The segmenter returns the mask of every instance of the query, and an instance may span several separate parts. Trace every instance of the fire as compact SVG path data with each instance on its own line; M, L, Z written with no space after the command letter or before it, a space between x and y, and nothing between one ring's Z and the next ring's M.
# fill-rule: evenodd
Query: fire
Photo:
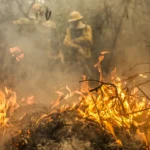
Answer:
M122 145L120 140L117 139L114 128L124 128L130 131L130 129L133 124L137 127L141 124L137 122L136 122L135 118L142 115L143 113L144 112L140 110L145 110L147 107L147 99L144 95L143 97L140 96L138 88L133 88L133 90L127 92L124 87L126 86L126 82L121 81L121 79L117 76L116 72L116 68L112 71L111 76L111 83L103 82L104 80L101 74L102 72L100 62L104 59L104 55L100 55L98 63L94 66L99 68L98 69L99 73L100 71L100 76L99 87L92 90L89 90L90 88L87 81L86 82L86 87L84 82L82 83L84 88L84 91L89 91L88 94L84 94L83 90L79 92L83 92L80 96L80 107L78 107L77 111L80 117L86 120L86 119L91 120L98 124L103 128L113 135L116 140L116 142L119 142L121 146ZM137 128L136 133L136 139L140 134L142 139L146 144L147 146L148 144L145 134L140 132L138 128ZM147 78L147 76L142 75L144 74L139 74L139 76L143 78ZM149 111L146 111L146 114L149 115ZM84 81L86 77L83 77L83 81Z
M10 126L11 125L10 120L11 117L13 113L19 106L16 101L16 93L12 91L7 89L8 88L5 88L6 96L1 90L0 93L0 132L4 134L6 130L6 128Z
M63 105L60 109L61 114L63 111L67 110L71 110L75 108L77 108L76 109L80 119L81 118L85 120L90 120L94 122L104 129L111 133L116 140L116 143L119 143L119 145L122 145L121 141L117 138L115 132L115 128L120 128L118 129L124 128L130 135L130 129L133 125L137 128L140 123L136 122L135 118L142 115L144 111L139 111L147 108L147 100L144 96L140 96L138 88L134 88L130 90L130 91L125 88L127 84L128 83L123 81L117 76L116 69L116 68L112 71L111 76L111 82L108 83L103 81L105 81L102 76L101 64L99 64L103 61L104 57L104 54L108 54L105 52L101 54L99 58L98 63L96 63L94 67L97 67L100 74L99 86L98 87L94 89L90 88L89 84L90 80L89 81L87 80L85 75L82 75L83 79L80 90L79 91L71 92L71 91L67 86L66 88L69 92L70 93L65 96L63 92L58 92L61 96L61 98L63 94L63 99L67 99L71 97L75 94L79 94L79 104L73 104L73 106L65 105ZM142 135L141 137L146 144L147 146L147 140L144 133L141 133L138 128L135 133L137 134L136 138L140 136L138 135ZM60 99L55 102L54 106L59 105ZM148 77L141 74L139 74L140 77L144 78ZM149 115L149 111L146 111L146 114Z
M77 111L81 117L87 119L87 118L96 122L112 133L112 134L115 138L115 134L113 128L117 127L122 128L120 127L130 128L130 127L135 121L134 122L134 117L136 117L142 114L142 112L132 114L129 112L133 112L146 108L146 99L143 97L142 101L139 101L137 97L135 97L127 95L126 91L122 90L122 85L120 78L117 77L113 82L109 84L110 83L101 82L98 91L89 92L88 95L84 95L84 97L82 97L82 101L80 104L80 106ZM133 94L134 94L138 93L137 92L134 88Z
M101 53L98 62L93 66L97 68L100 75L99 81L93 80L99 83L97 88L91 88L89 83L93 81L92 80L88 80L85 75L82 75L83 79L81 82L81 86L79 90L73 91L67 86L60 89L56 92L58 95L58 99L50 106L51 110L49 114L43 114L38 120L37 118L36 124L38 124L42 121L50 122L53 121L53 117L50 116L54 113L60 112L58 113L63 113L67 110L68 111L73 111L77 112L76 120L83 122L90 121L94 123L100 127L100 129L105 130L113 136L116 141L118 145L122 146L122 142L119 139L116 134L116 129L125 129L127 135L131 135L131 129L134 125L135 129L135 139L144 141L148 146L148 142L145 133L140 131L139 126L144 124L136 121L136 117L143 115L143 109L145 114L148 116L150 113L150 109L147 108L148 106L147 98L143 95L141 97L140 88L136 87L127 90L127 81L121 80L117 75L116 67L111 73L111 77L108 83L102 75L101 63L104 59L104 55L109 53L105 51ZM19 107L16 101L16 93L11 91L6 88L6 95L0 91L0 127L1 131L5 132L6 128L10 126L10 119L15 109ZM35 98L31 94L27 99L23 98L22 101L29 105L35 104ZM144 78L148 78L143 74L139 74L138 76ZM74 95L77 99L78 103L73 101ZM26 114L25 112L19 120L22 120ZM28 137L30 137L30 131L28 131Z
M82 83L80 91L82 93L87 93L89 90L88 81L85 80L87 80L85 75L82 75L83 79L84 82Z
M59 95L59 99L54 103L52 108L54 109L55 107L59 105L60 100L62 100L62 95L64 100L71 98L74 94L78 94L79 96L79 105L78 105L74 103L71 107L67 104L62 105L60 109L60 113L61 113L67 110L71 110L75 108L77 108L77 113L78 111L79 118L81 118L94 121L94 122L99 124L102 128L106 130L113 135L117 142L121 144L121 140L117 139L114 128L123 128L130 129L133 124L138 126L138 123L133 119L138 116L139 116L144 112L138 112L140 110L146 108L146 100L144 96L140 102L137 96L138 94L138 90L139 89L135 88L131 91L131 95L128 95L126 91L123 89L123 85L127 85L125 83L121 82L121 80L118 76L115 80L114 76L113 79L112 83L102 82L100 82L100 87L96 90L91 90L93 92L90 92L90 87L89 86L85 76L83 76L83 81L81 86L80 91L71 92L71 91L66 85L66 90L70 93L65 95L61 91L57 92ZM138 113L131 113L133 112L137 112Z

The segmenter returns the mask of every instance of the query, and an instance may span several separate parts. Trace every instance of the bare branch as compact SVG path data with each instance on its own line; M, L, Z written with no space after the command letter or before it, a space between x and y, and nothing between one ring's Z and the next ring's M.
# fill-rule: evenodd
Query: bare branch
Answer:
M150 65L150 62L145 62L147 63L137 63L127 70L122 74L126 74L124 73L130 71L133 69L138 66L143 65Z
M25 17L29 18L28 14L30 10L30 7L32 7L32 6L35 2L35 0L34 1L30 6L28 10L27 12L24 12L22 5L19 1L20 0L15 0L18 5L18 7L20 11Z
M150 99L143 90L139 87L138 88L145 97L149 100L150 100Z

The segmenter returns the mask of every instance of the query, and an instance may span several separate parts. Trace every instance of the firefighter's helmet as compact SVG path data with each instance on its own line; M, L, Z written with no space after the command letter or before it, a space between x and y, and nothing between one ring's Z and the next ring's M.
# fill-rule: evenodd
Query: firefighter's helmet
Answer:
M14 24L20 24L21 25L30 24L30 20L27 18L21 18L18 20L13 21Z
M40 10L42 6L41 5L41 4L36 3L36 5L35 3L32 7L32 11L35 12L41 11Z
M84 17L77 11L73 11L70 15L70 16L69 22L78 21L76 20L80 20Z

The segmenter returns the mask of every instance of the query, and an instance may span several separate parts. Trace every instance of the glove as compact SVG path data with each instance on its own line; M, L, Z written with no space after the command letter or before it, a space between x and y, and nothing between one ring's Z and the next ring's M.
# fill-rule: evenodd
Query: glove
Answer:
M84 55L85 55L84 49L81 47L78 49L79 54Z

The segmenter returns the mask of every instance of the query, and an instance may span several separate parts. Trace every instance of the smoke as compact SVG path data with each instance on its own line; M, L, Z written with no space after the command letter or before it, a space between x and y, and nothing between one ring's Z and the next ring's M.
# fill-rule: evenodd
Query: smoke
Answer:
M14 24L13 21L23 17L27 18L31 14L30 9L35 0L0 0L0 73L1 89L5 86L12 89L17 92L19 98L31 95L35 95L36 102L50 104L52 100L55 100L57 96L54 92L67 84L72 91L80 86L79 82L82 74L79 68L75 66L68 66L59 59L55 60L48 59L48 52L47 48L49 39L56 42L57 48L55 46L54 50L56 53L61 50L63 52L64 48L63 45L63 41L66 29L69 25L68 21L70 13L75 10L79 11L84 17L84 22L88 24L92 27L94 44L92 50L93 56L91 59L93 60L93 64L97 62L98 57L101 51L106 50L111 53L104 59L102 66L103 70L107 75L116 65L118 74L120 75L135 64L138 63L149 62L150 52L149 54L150 47L150 5L149 0L112 0L114 1L106 0L46 0L41 2L45 5L52 11L52 15L50 19L52 21L56 24L57 36L48 31L42 33L38 30L42 29L37 25L33 24L30 26L23 26ZM88 149L90 146L88 142L86 143L74 138L72 140L64 141L61 144L60 149L66 149L70 150L75 149ZM24 51L25 55L24 59L20 62L16 63L12 58L9 52L9 48L13 47L18 46ZM146 65L144 66L138 66L131 71L126 73L130 74L134 72L138 72L148 70L150 66ZM94 80L97 77L96 70L92 70ZM147 91L150 88L146 87ZM0 149L4 149L1 146Z
M149 24L150 17L149 6L150 5L149 1L133 0L134 1L117 0L113 1L93 0L47 0L40 2L45 5L52 11L52 15L50 19L52 21L56 24L56 28L58 36L54 35L48 31L45 33L39 33L40 26L31 25L33 31L28 30L27 26L22 27L13 23L13 21L21 18L22 17L27 17L31 14L30 8L35 1L29 0L30 1L16 0L1 0L0 11L1 12L0 19L1 26L0 33L2 35L1 44L1 48L4 52L2 58L4 58L2 69L2 74L4 73L2 81L5 80L4 84L13 88L16 90L26 94L36 94L38 99L42 99L42 103L48 101L53 98L54 91L60 87L66 85L74 89L80 86L78 82L81 78L81 72L73 66L66 66L60 59L57 61L50 61L47 57L47 47L48 39L56 42L57 47L55 51L61 50L63 53L63 41L66 29L69 25L68 21L70 13L75 10L79 11L84 17L84 22L92 26L93 32L94 43L92 51L93 51L93 64L97 62L98 57L101 51L106 50L110 51L110 55L107 56L103 63L103 72L109 73L115 65L120 75L121 73L129 67L136 63L144 62L149 60L149 48L145 46L149 44L148 40L150 35ZM12 64L10 53L8 48L18 46L25 52L25 59L16 65ZM135 71L142 70L138 66ZM93 72L93 79L95 76ZM121 66L123 61L123 67ZM147 66L143 69L147 69ZM12 74L13 78L10 77Z
M148 8L150 4L148 1L135 0L131 1L119 0L112 1L94 0L95 1L90 0L72 1L71 3L67 0L63 1L59 1L55 0L56 1L47 1L48 5L52 7L53 14L52 18L58 22L58 27L63 33L65 28L69 25L67 24L68 16L72 10L79 10L84 17L84 21L92 26L93 32L94 41L93 52L93 59L96 60L101 52L99 51L107 50L111 52L111 53L103 64L105 68L109 66L111 70L116 65L120 73L122 72L135 63L139 62L147 61L149 56L148 52L149 50L146 46L149 42L148 43L149 35L149 29L150 13ZM64 33L60 37L61 41L64 37ZM125 63L124 67L121 66L121 62ZM136 57L136 60L132 58ZM62 21L60 25L60 20ZM55 5L57 2L57 6ZM111 60L110 62L107 60ZM58 10L59 7L59 12Z
M93 149L90 147L90 143L89 142L81 141L80 141L74 137L72 139L64 141L61 143L60 148L62 150L67 150L65 149L70 150L72 150L76 149L81 150L89 150Z

